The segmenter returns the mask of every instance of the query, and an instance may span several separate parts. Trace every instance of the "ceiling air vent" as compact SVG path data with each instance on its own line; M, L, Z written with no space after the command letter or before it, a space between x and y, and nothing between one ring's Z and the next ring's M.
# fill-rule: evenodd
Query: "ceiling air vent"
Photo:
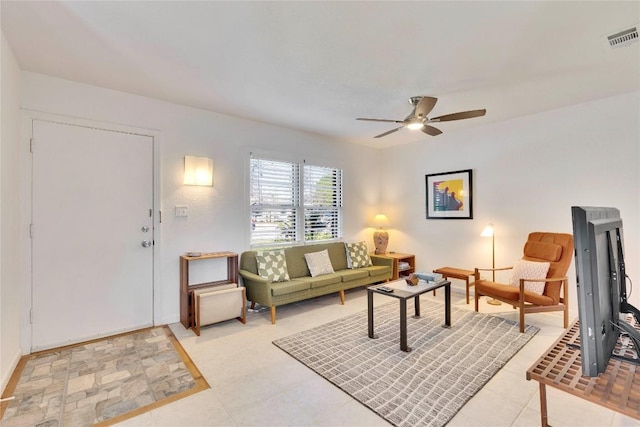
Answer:
M639 25L635 25L635 26L608 36L606 37L609 45L612 48L616 48L626 46L634 42L638 41L638 29Z

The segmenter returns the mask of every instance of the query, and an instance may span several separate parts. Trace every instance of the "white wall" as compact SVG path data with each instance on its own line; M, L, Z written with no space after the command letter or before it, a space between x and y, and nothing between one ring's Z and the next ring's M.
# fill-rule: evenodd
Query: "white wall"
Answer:
M622 95L463 131L447 133L446 123L438 126L445 132L437 137L425 137L424 141L383 151L383 158L389 162L383 181L382 204L395 228L390 231L390 250L415 253L418 270L430 271L440 266L451 266L470 269L491 266L491 240L478 236L489 222L494 223L496 232L496 266L509 266L520 256L527 234L532 231L551 231L572 233L571 205L611 206L620 209L624 224L627 270L637 289L640 284L640 204L640 93L635 92ZM425 219L425 174L453 171L473 169L473 220ZM577 316L577 303L575 291L575 271L573 265L569 273L572 291L570 295L572 313ZM636 290L629 300L640 308L640 291Z
M21 284L17 247L19 243L19 202L18 181L20 113L19 109L20 89L20 70L11 48L2 32L0 54L0 96L1 100L0 115L0 226L0 390L4 390L21 354L20 350Z
M378 172L370 166L378 163L380 152L374 149L338 142L327 138L260 123L240 119L114 91L67 81L29 72L22 72L22 107L27 109L113 123L158 131L160 141L162 225L161 271L162 291L162 323L169 323L179 321L178 289L179 281L178 258L188 250L241 252L249 248L249 217L246 204L245 185L246 167L250 150L255 149L285 153L296 153L308 159L319 159L344 169L345 218L344 235L347 241L368 238L366 223L377 209L379 190L377 186ZM214 159L214 187L194 187L182 185L184 155L206 156ZM174 216L175 205L189 205L189 217L183 218ZM202 263L194 263L193 275L205 274L197 269ZM210 266L216 271L223 264Z
M157 130L161 144L162 208L162 323L178 321L178 256L188 250L218 251L225 250L240 252L248 248L248 216L245 204L245 175L246 155L252 149L299 153L303 157L324 159L345 169L345 240L365 240L371 245L372 229L364 227L377 211L385 211L393 222L389 250L416 253L419 271L446 265L468 268L490 265L490 240L479 237L480 230L490 221L496 225L496 256L498 265L510 264L519 257L528 231L539 230L571 232L570 205L610 205L620 208L624 221L629 275L638 283L639 224L639 96L637 92L486 126L457 132L446 132L440 136L404 146L382 150L340 143L327 138L67 81L22 71L21 107L28 109ZM474 220L425 220L424 174L469 169L474 173ZM208 156L214 159L214 188L185 187L181 184L184 155ZM189 204L190 215L187 219L174 217L174 206ZM572 268L572 311L576 313L574 272ZM640 305L637 291L630 299L633 304ZM379 167L383 158L387 165L382 176ZM383 204L377 203L382 193Z

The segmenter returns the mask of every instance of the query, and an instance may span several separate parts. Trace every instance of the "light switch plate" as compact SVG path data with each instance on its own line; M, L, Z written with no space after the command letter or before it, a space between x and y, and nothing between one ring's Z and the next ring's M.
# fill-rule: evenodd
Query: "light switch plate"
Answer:
M175 208L175 216L178 217L187 217L188 215L188 206L186 205L176 205Z

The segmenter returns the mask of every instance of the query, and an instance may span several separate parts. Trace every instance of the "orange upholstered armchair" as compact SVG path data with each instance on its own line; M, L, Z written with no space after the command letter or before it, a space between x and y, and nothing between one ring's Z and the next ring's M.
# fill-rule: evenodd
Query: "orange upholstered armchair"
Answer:
M511 305L519 310L520 332L524 332L524 319L525 313L564 311L564 328L568 328L568 286L566 274L573 257L573 238L572 234L539 232L530 233L524 247L522 260L517 262L514 267L500 268L475 268L475 311L478 311L478 301L481 296L488 296ZM511 284L502 284L487 280L480 280L480 272L487 271L499 271L513 269L513 275Z

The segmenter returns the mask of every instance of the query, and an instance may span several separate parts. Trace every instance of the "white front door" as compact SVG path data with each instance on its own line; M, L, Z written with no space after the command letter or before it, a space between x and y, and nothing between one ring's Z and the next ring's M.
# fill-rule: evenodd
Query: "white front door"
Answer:
M33 120L32 253L32 351L59 346L153 325L153 137L37 120ZM145 248L142 241L148 241L151 245Z

